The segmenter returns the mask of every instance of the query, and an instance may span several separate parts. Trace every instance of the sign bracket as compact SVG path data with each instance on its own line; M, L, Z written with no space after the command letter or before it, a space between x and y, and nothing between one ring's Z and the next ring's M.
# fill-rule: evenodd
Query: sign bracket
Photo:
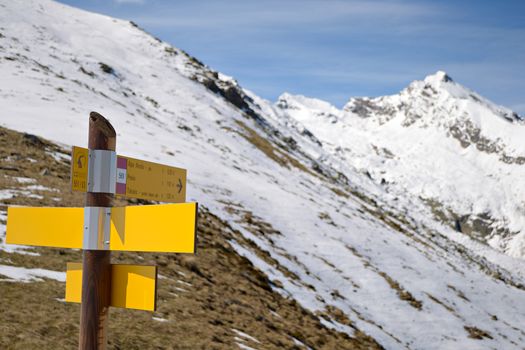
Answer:
M89 149L88 176L87 192L98 193L108 193L115 194L116 174L116 167L117 159L116 152L108 150Z
M84 207L84 223L83 244L82 248L85 250L110 250L110 236L111 214L111 207Z

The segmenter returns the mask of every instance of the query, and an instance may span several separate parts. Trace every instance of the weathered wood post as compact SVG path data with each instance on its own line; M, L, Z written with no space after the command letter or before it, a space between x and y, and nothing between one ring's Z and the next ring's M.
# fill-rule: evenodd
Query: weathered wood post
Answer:
M109 314L111 282L110 250L83 250L82 279L82 289L79 344L79 350L99 350L106 349L107 337L107 325ZM116 151L116 133L109 121L96 112L90 112L89 125L88 148L92 150L101 150ZM87 192L85 196L85 207L111 207L114 195L110 193L97 193Z

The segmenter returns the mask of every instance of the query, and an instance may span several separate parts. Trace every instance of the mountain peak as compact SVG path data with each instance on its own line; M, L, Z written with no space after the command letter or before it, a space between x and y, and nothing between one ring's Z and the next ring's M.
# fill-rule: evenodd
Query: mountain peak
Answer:
M329 112L333 113L337 112L337 108L328 102L320 99L308 97L303 95L294 95L287 92L280 95L276 104L280 109L302 109L306 108L312 110L323 112Z
M451 82L454 80L444 71L439 70L435 73L426 77L424 80L425 83L431 84L433 85L437 83Z

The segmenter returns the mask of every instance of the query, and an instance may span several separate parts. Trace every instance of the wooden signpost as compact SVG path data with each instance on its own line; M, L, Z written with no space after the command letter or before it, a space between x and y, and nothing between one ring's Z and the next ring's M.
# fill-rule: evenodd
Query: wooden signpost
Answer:
M9 207L5 243L79 249L83 250L83 263L68 263L66 277L66 301L81 303L79 350L105 349L109 306L154 311L156 307L157 270L155 266L123 265L110 263L110 251L128 251L194 253L196 248L196 235L197 203L186 203L186 170L131 158L116 155L116 133L110 123L98 113L91 112L89 123L88 149L73 146L71 170L71 190L86 192L85 208L55 208ZM115 194L123 196L172 203L168 204L120 207L112 207L112 201Z

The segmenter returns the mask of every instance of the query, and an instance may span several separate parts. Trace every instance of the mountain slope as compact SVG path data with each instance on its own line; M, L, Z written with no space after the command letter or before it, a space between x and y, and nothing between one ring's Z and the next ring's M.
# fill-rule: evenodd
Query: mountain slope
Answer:
M525 315L524 262L489 249L465 236L458 236L454 229L432 218L429 209L409 196L401 196L372 181L337 153L337 145L332 149L318 132L276 106L239 87L234 80L215 72L181 51L148 35L131 23L81 11L46 0L15 2L0 0L0 66L3 76L0 86L0 122L5 127L41 136L64 145L85 145L88 112L95 109L110 119L118 132L117 153L188 168L188 200L196 200L239 235L229 235L221 229L212 232L224 235L225 242L256 266L268 280L271 292L296 302L317 316L319 322L333 333L324 335L343 349L349 344L337 338L342 334L361 340L362 331L387 348L519 348L525 337L522 321ZM310 342L304 336L301 341L314 348L329 347L328 342ZM275 344L263 342L250 347L264 349L276 348ZM343 113L330 108L328 119L337 120ZM2 252L14 265L17 252L8 253ZM168 297L159 304L171 309L172 299ZM215 282L209 285L210 293L217 287ZM302 320L297 317L296 324L302 328ZM314 102L323 109L326 103ZM171 277L173 266L166 267ZM256 310L252 317L262 316Z
M367 349L379 347L373 340L358 332L351 337L323 326L317 317L294 301L272 291L271 283L266 276L246 259L239 256L227 241L232 239L245 242L241 234L201 206L199 221L198 257L181 254L154 254L115 252L111 256L115 263L147 265L155 264L159 266L158 307L155 313L118 309L110 310L109 348L130 349L227 349L264 344L264 349L303 349L307 347L323 349L344 348ZM64 302L65 263L82 260L78 250L37 248L4 245L0 240L0 349L25 349L37 346L41 349L67 349L77 347L79 311L78 305ZM83 194L71 192L69 188L70 155L68 150L30 134L23 134L0 128L0 196L3 202L0 206L0 232L5 232L5 205L60 206L83 206ZM136 204L120 201L116 205Z

